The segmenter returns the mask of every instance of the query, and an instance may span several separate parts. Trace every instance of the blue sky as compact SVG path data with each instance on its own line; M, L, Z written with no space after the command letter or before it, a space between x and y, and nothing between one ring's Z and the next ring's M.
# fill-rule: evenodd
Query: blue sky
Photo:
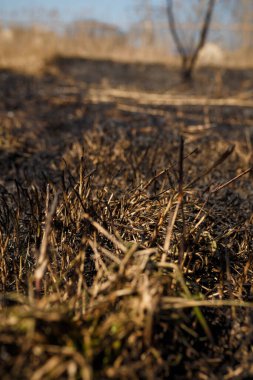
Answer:
M95 18L99 20L107 21L118 25L125 29L131 22L135 20L135 14L137 11L138 0L57 0L0 0L0 18L7 20L15 20L30 21L34 18L35 23L40 17L42 20L47 18L47 13L44 11L57 10L59 14L60 20L68 22L74 19L83 18ZM164 3L164 0L152 0L151 3L155 4Z
M67 23L77 19L87 19L91 18L115 24L124 30L134 22L138 21L144 15L140 10L140 6L144 0L0 0L0 22L16 21L20 22L37 23L42 23L51 27L53 24L57 29L57 20ZM216 2L216 11L219 16L219 21L225 22L227 17L231 22L231 13L228 8L234 4L238 5L239 0L225 0ZM194 9L193 4L198 3L203 0L179 0L175 3L179 4L180 12L177 13L181 19L185 14L189 19L189 14L181 10ZM167 0L148 0L155 10L161 6L165 6ZM58 20L55 16L49 17L49 12L57 11ZM138 10L139 3L139 12Z

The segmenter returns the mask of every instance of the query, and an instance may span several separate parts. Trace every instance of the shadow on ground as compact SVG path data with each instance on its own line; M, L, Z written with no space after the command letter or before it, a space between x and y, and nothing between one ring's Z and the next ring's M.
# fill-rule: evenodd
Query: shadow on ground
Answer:
M209 85L210 73L216 74L212 69L198 71L197 80L190 86L185 87L180 81L178 69L159 64L125 63L108 60L82 59L83 58L58 56L46 65L44 74L36 76L26 75L16 71L6 70L0 70L0 159L1 183L5 184L17 179L35 182L49 178L53 181L58 181L61 170L64 166L63 157L77 142L81 145L85 154L84 134L90 129L100 126L110 129L110 125L131 129L138 128L147 132L150 127L155 131L154 141L158 139L161 131L166 125L179 131L186 126L204 124L208 122L229 127L234 125L237 129L244 117L244 113L240 108L228 109L208 109L202 106L171 106L170 104L161 106L149 104L138 110L126 110L121 108L116 99L112 101L94 102L89 97L89 89L94 86L101 89L114 87L140 91L167 92L192 95L197 93L201 95ZM232 70L223 72L224 84L224 92L246 89L248 92L252 87L252 73L248 71ZM252 114L250 115L246 124L252 122Z
M67 57L58 55L49 62L49 67L56 67L62 74L72 78L73 80L82 82L89 86L95 86L123 88L134 90L163 93L180 92L192 94L217 96L237 96L239 91L246 92L251 92L247 95L252 97L253 83L253 76L252 69L225 69L206 67L196 69L195 76L196 80L189 84L182 83L179 68L176 66L159 63L123 62L107 59L97 59L74 57Z

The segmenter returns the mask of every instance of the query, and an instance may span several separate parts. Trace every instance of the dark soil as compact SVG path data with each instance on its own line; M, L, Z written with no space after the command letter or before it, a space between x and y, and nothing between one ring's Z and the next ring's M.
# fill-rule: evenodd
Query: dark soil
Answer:
M132 63L63 57L57 57L45 65L45 72L33 76L5 69L0 71L0 270L1 308L0 337L1 379L151 379L249 379L253 377L252 280L253 214L252 168L253 122L253 70L202 69L197 72L193 84L181 84L178 69L159 64ZM171 229L169 249L164 251L169 232L168 225ZM44 262L42 277L37 273ZM43 246L47 252L43 260Z

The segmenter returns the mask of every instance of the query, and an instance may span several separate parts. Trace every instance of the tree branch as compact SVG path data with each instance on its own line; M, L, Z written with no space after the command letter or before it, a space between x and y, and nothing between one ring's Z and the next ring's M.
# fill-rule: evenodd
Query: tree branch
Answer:
M180 39L177 29L174 16L173 9L173 0L167 0L167 11L169 26L171 33L179 54L180 54L182 61L182 71L184 79L191 80L193 69L198 57L199 53L203 46L204 46L210 25L214 7L216 0L209 0L207 8L201 29L197 45L191 54L189 55Z

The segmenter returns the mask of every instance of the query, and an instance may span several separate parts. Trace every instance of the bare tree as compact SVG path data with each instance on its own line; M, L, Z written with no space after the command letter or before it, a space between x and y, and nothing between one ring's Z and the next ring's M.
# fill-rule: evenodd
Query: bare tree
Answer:
M198 40L196 45L190 53L182 42L178 32L178 29L176 25L173 9L173 0L167 0L167 11L169 26L171 34L181 58L182 64L182 74L183 80L188 81L192 79L193 72L199 53L205 43L210 25L214 7L216 0L208 0L208 3L204 18L203 23L200 29Z

